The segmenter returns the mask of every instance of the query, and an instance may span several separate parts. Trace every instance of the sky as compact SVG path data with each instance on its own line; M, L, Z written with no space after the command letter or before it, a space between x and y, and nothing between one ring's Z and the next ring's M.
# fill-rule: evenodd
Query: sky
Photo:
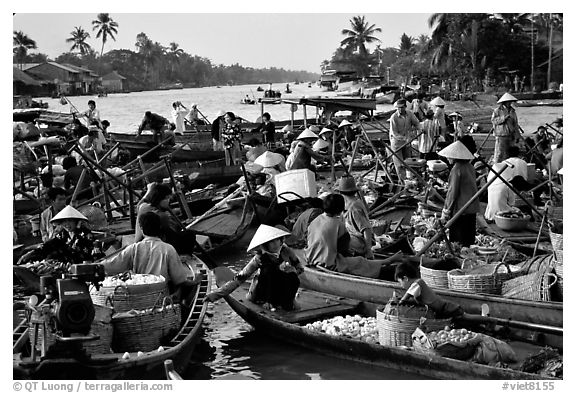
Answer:
M132 13L110 12L111 18L119 24L116 42L109 39L104 48L104 53L113 49L127 49L135 51L136 35L144 31L150 39L167 47L172 42L176 42L187 53L209 58L213 63L228 65L236 63L256 68L277 67L294 70L303 70L319 73L321 61L330 58L344 37L340 30L350 27L350 19L357 15L365 15L368 22L381 28L382 32L374 35L381 40L381 47L398 47L403 33L415 38L422 34L430 35L431 31L427 22L430 13L377 13L347 12L322 14L310 13L194 13L190 9L180 13ZM13 15L13 30L23 32L37 42L37 49L29 53L44 53L53 59L59 55L70 50L71 44L65 42L77 25L91 34L87 41L98 53L101 48L101 39L96 38L96 31L92 31L92 23L98 12L74 13L24 13ZM175 11L173 7L165 11Z

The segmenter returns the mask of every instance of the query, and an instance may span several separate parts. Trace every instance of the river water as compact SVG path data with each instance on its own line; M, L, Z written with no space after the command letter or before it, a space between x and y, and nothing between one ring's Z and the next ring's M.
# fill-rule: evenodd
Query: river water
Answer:
M283 379L351 379L420 379L416 376L392 370L386 370L324 356L310 350L276 341L254 330L238 316L222 299L210 307L204 326L205 330L204 336L197 347L187 371L183 375L185 379L197 379L235 378L276 380ZM72 104L62 105L58 99L41 98L49 103L49 110L68 112L72 105L82 111L86 110L88 99L94 99L101 114L101 119L108 119L111 124L110 131L133 133L137 128L145 111L149 110L170 118L172 101L181 101L188 109L191 103L196 103L200 112L212 121L220 110L231 111L249 121L255 121L260 115L260 105L243 105L239 101L247 95L256 99L263 96L263 92L256 92L257 85L246 85L143 92L124 94L111 94L106 97L67 97ZM549 122L562 115L562 108L544 107L540 108L518 108L520 123L526 130L534 131L536 126ZM234 246L215 258L226 265L240 268L249 260L245 250L250 238L250 232ZM309 96L335 96L333 92L323 92L314 84L302 83L298 85L290 84L293 94L284 94L285 84L274 84L273 89L283 91L282 98ZM290 109L288 105L266 105L265 111L271 114L273 120L290 119ZM391 105L378 105L378 111L391 110ZM308 108L307 118L315 117L315 108ZM303 118L303 113L300 107L294 118ZM266 90L269 85L260 85Z

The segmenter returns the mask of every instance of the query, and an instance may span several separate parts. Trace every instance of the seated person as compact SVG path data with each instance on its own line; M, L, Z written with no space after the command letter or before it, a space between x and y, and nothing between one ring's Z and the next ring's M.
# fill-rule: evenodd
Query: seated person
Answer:
M345 204L343 196L338 194L330 194L325 199L323 205L324 212L312 221L308 227L307 240L307 246L305 250L305 258L308 266L322 266L328 269L361 276L375 278L379 277L383 264L390 262L386 260L370 260L362 256L350 257L349 252L350 236L340 216L344 210Z
M424 280L418 277L419 275L418 269L411 262L402 262L396 267L395 276L396 281L407 291L400 300L399 305L407 303L412 300L421 305L426 305L435 313L437 318L449 318L462 316L464 312L461 306L451 302L442 299L428 286Z
M563 166L563 139L560 139L558 143L556 148L546 155L546 159L549 160L549 164L550 172L553 178L556 177L557 173Z
M47 192L47 196L50 202L50 206L42 212L40 219L40 230L43 242L44 242L50 239L54 233L55 225L50 222L54 216L58 214L66 205L66 197L67 195L65 190L61 188L57 187L51 187Z
M75 137L73 138L79 139L84 136L88 134L88 128L81 123L79 119L76 118L72 121L73 122L69 124L64 128L68 131Z
M346 228L350 236L350 240L349 253L353 256L363 256L369 259L373 259L372 245L375 244L373 229L368 217L368 212L360 200L356 195L358 191L354 178L350 176L341 177L337 190L344 196L345 204L345 211L343 215Z
M256 254L234 279L226 283L217 290L207 295L206 301L213 302L230 294L255 273L259 271L257 278L253 279L247 297L252 303L265 304L269 307L274 308L281 307L285 310L293 310L295 297L300 284L298 276L304 270L298 259L292 250L284 244L283 238L291 233L279 228L266 225L260 225L248 247L248 251L256 249Z
M159 237L162 233L161 226L161 220L158 215L152 212L146 212L140 216L139 224L144 237L141 241L131 244L109 259L102 263L107 275L112 275L124 272L130 270L137 274L150 274L163 276L166 280L172 294L180 286L192 286L199 283L201 278L198 276L193 279L188 279L188 275L190 271L182 262L175 248L171 245L162 241Z
M309 203L310 207L301 213L296 220L292 228L292 234L284 241L288 246L299 249L305 248L307 244L307 234L310 223L323 212L323 200L319 198L310 198Z
M248 161L253 162L261 155L268 150L267 149L257 138L253 138L248 141L248 145L252 147L247 151L246 156L246 157Z
M90 125L88 135L81 137L78 142L79 147L85 152L87 152L89 156L95 153L99 156L103 153L104 149L102 140L106 141L103 136L101 138L101 131L96 125Z
M76 209L68 205L52 218L50 222L56 226L52 236L49 240L43 243L42 246L24 255L17 264L19 264L46 259L52 259L62 262L77 264L87 262L92 262L104 255L101 251L95 252L93 236L91 232L85 225L88 219Z

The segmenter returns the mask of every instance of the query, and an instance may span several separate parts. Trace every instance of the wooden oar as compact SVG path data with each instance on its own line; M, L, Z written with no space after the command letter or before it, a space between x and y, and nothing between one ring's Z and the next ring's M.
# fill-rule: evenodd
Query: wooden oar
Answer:
M527 329L540 332L556 335L563 336L563 327L552 326L533 323L502 318L487 316L471 314L465 314L457 319L465 321L477 323L491 323L504 326L508 326L516 328Z

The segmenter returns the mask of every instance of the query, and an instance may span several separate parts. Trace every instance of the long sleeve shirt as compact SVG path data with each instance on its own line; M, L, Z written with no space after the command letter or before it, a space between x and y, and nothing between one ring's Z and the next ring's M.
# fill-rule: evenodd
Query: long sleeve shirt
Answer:
M501 105L493 111L491 119L494 128L494 132L495 136L507 136L511 137L515 139L519 137L519 129L517 116L514 108L507 109L504 105Z
M464 162L456 161L449 175L448 188L443 211L451 217L455 214L460 211L463 206L468 202L477 191L476 179L474 167L468 162ZM478 198L465 209L464 214L476 214L479 210L479 203Z
M233 280L227 282L214 292L213 293L217 294L219 298L225 297L233 292L244 282L254 275L259 270L263 263L260 255L255 255L241 271L237 273ZM284 262L288 262L293 269L299 274L305 270L301 262L292 250L284 244L280 250L279 255L275 256Z
M147 274L160 275L164 276L167 281L175 285L178 285L187 280L187 276L192 273L182 262L175 248L169 244L156 237L145 236L143 240L128 246L114 256L102 263L107 275L112 275L121 273L130 270L137 274Z
M420 123L414 113L408 110L407 109L405 114L401 115L398 111L393 114L390 119L390 138L402 141L407 141L409 138L413 130L420 130L421 127Z
M40 230L43 243L44 242L51 238L54 232L55 227L50 221L54 215L54 210L52 206L50 206L41 213L40 224Z
M183 133L185 130L185 126L184 121L185 117L188 112L187 110L181 107L172 110L171 116L176 127L175 132Z

